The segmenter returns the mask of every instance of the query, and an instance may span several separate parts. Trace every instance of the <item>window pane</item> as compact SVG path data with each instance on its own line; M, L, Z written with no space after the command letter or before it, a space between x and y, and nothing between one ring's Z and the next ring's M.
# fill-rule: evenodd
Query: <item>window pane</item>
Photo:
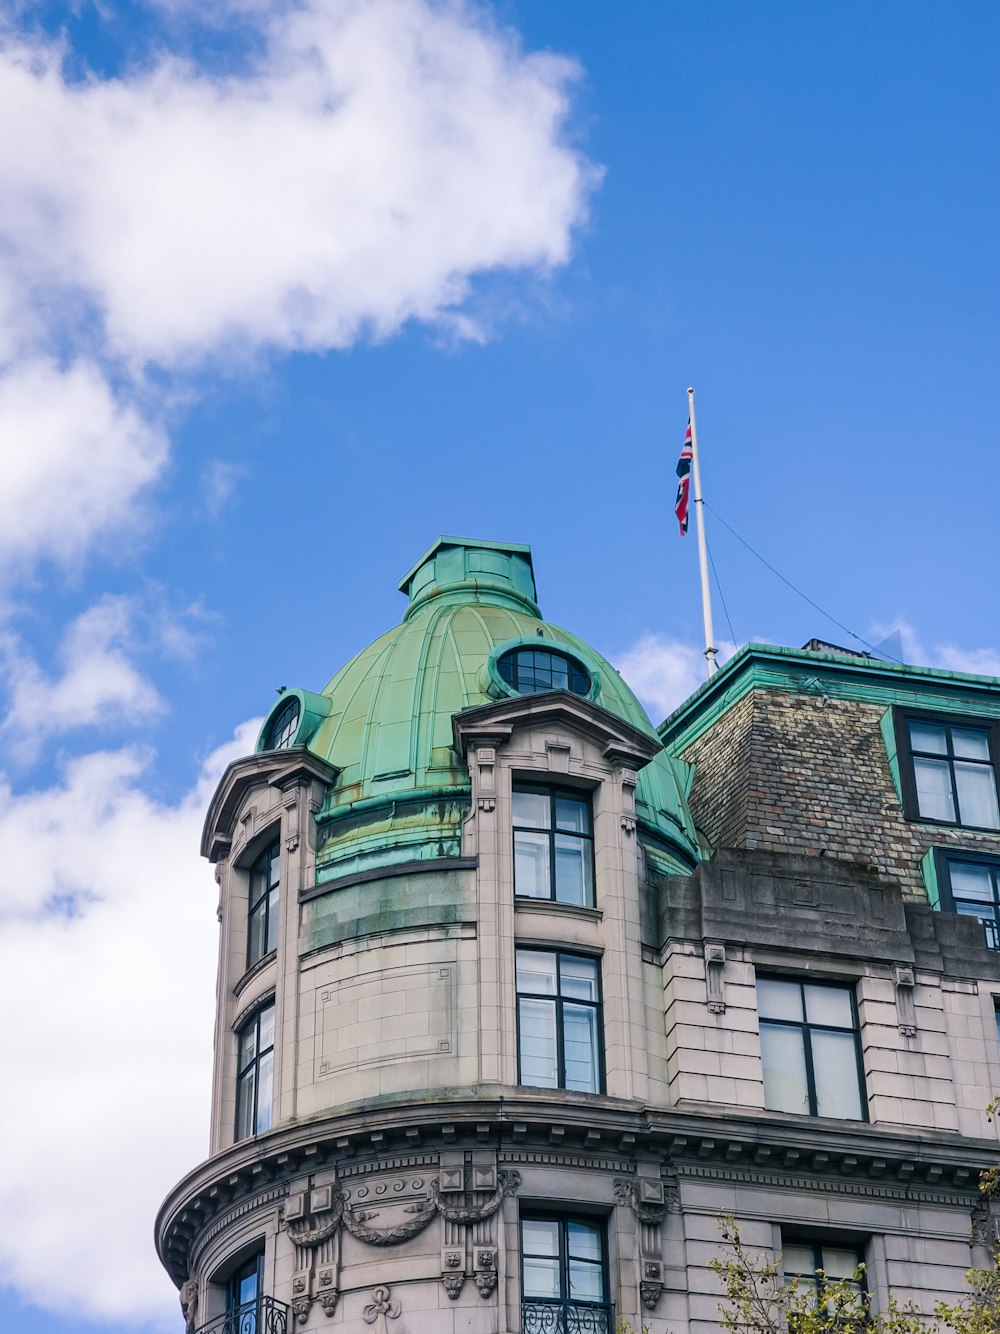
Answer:
M257 1027L255 1023L251 1023L240 1035L239 1052L239 1069L243 1071L256 1055L256 1049Z
M567 1225L568 1239L568 1251L571 1258L582 1259L600 1263L602 1259L601 1230L598 1226L570 1220Z
M598 998L598 964L597 960L570 955L560 955L560 990L562 995L577 1000L586 1000L596 1002Z
M554 1220L524 1219L522 1223L522 1243L525 1254L537 1256L559 1256L559 1223Z
M267 908L267 924L266 939L264 943L266 950L272 950L276 947L277 936L278 894L272 893L269 897Z
M550 1260L525 1256L523 1262L523 1288L525 1296L532 1298L559 1298L559 1263L557 1259Z
M597 1019L596 1009L568 1004L564 1006L563 1025L565 1075L565 1088L577 1091L597 1092L599 1088L598 1074Z
M261 1056L258 1069L257 1118L256 1129L257 1133L262 1133L268 1130L272 1123L273 1073L273 1051Z
M555 834L556 900L561 903L573 904L579 906L590 906L593 902L591 845L589 841L562 834Z
M1000 813L998 809L995 777L992 767L956 761L954 765L959 807L959 819L962 824L994 829L1000 827Z
M858 1254L853 1250L824 1246L821 1251L822 1267L828 1279L852 1278L860 1262Z
M262 1051L274 1045L275 1007L270 1005L260 1012L260 1047Z
M762 1018L783 1019L802 1021L803 1017L800 983L796 982L787 982L758 977L757 984L758 1012Z
M992 902L994 898L992 868L986 865L954 861L949 863L949 873L953 897L978 901Z
M844 1028L853 1029L854 1023L849 989L824 986L806 985L804 989L806 1006L806 1015L808 1022Z
M782 1250L782 1269L785 1277L806 1277L810 1278L814 1276L816 1264L813 1246L801 1244L783 1243Z
M238 1083L237 1129L236 1134L237 1139L243 1139L253 1134L253 1093L255 1068L251 1067L249 1071L241 1077Z
M513 820L514 826L528 826L532 828L546 829L550 828L550 798L548 794L521 791L515 790L512 795Z
M531 950L516 950L516 990L521 993L526 992L554 996L557 991L556 957L554 953Z
M571 1260L569 1264L569 1281L570 1291L569 1295L571 1300L598 1302L604 1301L603 1266Z
M518 1005L519 1025L520 1079L522 1084L546 1087L558 1087L558 1071L556 1033L556 1010L554 1001L537 1000L521 997Z
M582 834L590 834L590 820L589 801L559 796L555 796L555 822L558 829L568 832Z
M989 763L990 755L988 735L986 731L979 729L967 729L953 726L952 733L953 752L958 758L980 760Z
M767 1109L803 1114L809 1112L804 1049L801 1029L776 1027L762 1022L759 1027L764 1075L764 1102Z
M541 898L550 898L550 834L517 831L514 836L515 891L518 896Z
M265 914L266 904L258 907L251 916L249 926L248 966L257 962L265 952L265 926L267 919Z
M950 765L946 762L914 757L913 762L919 814L924 818L940 820L955 823L955 816L950 779Z
M859 1119L863 1116L859 1086L859 1075L854 1034L836 1034L813 1030L811 1037L818 1116Z
M925 722L911 721L909 725L912 751L917 751L943 755L947 754L947 746L946 727Z

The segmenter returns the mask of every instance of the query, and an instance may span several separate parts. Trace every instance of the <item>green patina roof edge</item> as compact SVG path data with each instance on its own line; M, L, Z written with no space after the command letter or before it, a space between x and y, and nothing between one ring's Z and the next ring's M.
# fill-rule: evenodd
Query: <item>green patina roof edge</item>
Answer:
M891 663L881 660L752 642L745 645L655 729L669 754L676 755L755 688L764 687L801 694L804 676L826 677L840 696L887 704L905 701L915 707L941 708L943 700L953 709L1000 717L1000 678L925 666Z
M409 584L421 567L434 557L442 547L465 547L498 551L504 553L516 553L525 557L534 577L534 570L530 545L506 542L442 535L434 541L431 545L398 582L397 587L401 593L407 594Z

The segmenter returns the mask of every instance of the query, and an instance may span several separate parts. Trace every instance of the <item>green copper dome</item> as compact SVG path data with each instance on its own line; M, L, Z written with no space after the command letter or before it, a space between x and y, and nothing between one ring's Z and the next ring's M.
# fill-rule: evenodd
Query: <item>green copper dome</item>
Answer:
M530 551L526 546L441 537L399 583L411 602L401 624L380 637L338 671L318 697L304 691L288 692L271 713L273 718L291 692L300 697L302 725L293 740L338 768L339 776L320 815L319 879L333 877L393 861L459 855L461 821L468 812L470 786L467 768L453 748L452 715L517 693L504 678L503 655L517 648L554 650L575 664L576 694L589 685L585 698L655 739L656 732L641 705L615 669L590 646L570 632L545 622L537 605ZM697 842L685 799L689 775L686 766L660 752L638 777L637 814L645 829L660 835L687 862L697 858ZM262 729L258 749L263 749L271 735L270 718Z

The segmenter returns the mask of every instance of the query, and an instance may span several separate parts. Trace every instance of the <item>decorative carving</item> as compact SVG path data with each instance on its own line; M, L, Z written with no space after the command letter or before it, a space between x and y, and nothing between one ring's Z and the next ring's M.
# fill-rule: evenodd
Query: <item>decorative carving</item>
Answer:
M704 949L706 972L708 1009L710 1013L724 1013L726 1008L724 980L724 971L726 960L725 947L721 943L706 943Z
M441 1280L443 1285L450 1300L457 1300L465 1281L465 1273L458 1273L449 1272L442 1274Z
M301 1323L305 1323L308 1317L312 1302L312 1298L308 1295L293 1297L291 1305L297 1319Z
M898 965L893 967L893 974L897 1011L898 1029L901 1035L909 1037L915 1036L917 1031L914 994L915 988L915 977L912 967Z
M497 1260L495 1248L487 1247L476 1247L474 1253L475 1283L482 1298L488 1298L497 1287Z
M651 1310L655 1308L663 1291L663 1282L645 1280L641 1280L639 1285L641 1298L646 1308Z
M665 1193L662 1183L644 1180L642 1186L646 1188L642 1193L639 1182L628 1179L615 1179L613 1186L614 1193L619 1205L628 1205L638 1221L649 1226L656 1226L662 1222L666 1212ZM643 1194L648 1195L644 1200ZM652 1198L647 1197L652 1193Z
M1000 1249L997 1223L988 1204L984 1202L978 1202L971 1210L971 1223L970 1240L972 1245L982 1247L989 1251L991 1255L996 1255Z
M480 796L478 799L478 807L482 812L492 813L495 809L495 798L491 796Z
M193 1334L197 1323L198 1299L198 1286L196 1278L190 1277L185 1280L180 1289L179 1298L183 1317L185 1321L186 1334Z
M489 1199L480 1205L467 1207L446 1204L440 1199L437 1183L431 1185L431 1197L436 1209L448 1222L468 1225L488 1219L496 1212L505 1197L514 1193L521 1186L521 1177L517 1171L499 1173L497 1187Z
M408 1240L417 1235L428 1225L438 1212L436 1190L432 1186L431 1197L425 1204L409 1206L406 1211L414 1215L408 1220L388 1229L369 1228L368 1221L373 1214L347 1208L343 1209L343 1225L356 1239L374 1246L392 1245Z
M338 1301L339 1294L336 1290L330 1290L320 1294L318 1299L326 1316L331 1318L335 1312Z
M397 1319L401 1312L401 1306L399 1302L390 1302L390 1288L386 1286L379 1286L372 1291L372 1301L364 1307L362 1314L364 1321L368 1324L372 1324L381 1316L384 1330L386 1318Z

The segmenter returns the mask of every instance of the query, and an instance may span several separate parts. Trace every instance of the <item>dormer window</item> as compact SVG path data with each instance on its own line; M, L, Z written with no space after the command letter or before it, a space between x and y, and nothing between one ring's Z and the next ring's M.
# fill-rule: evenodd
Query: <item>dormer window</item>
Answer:
M547 649L522 647L509 650L499 657L496 667L502 680L517 694L530 694L558 690L566 690L580 696L587 696L591 689L591 677L582 665L567 654Z
M268 730L267 740L264 749L271 750L286 748L293 743L297 732L300 716L300 706L298 698L293 695L274 716Z
M1000 830L1000 809L997 780L997 753L1000 730L994 722L972 718L930 714L913 714L896 711L904 808L908 818L927 822L995 831Z

